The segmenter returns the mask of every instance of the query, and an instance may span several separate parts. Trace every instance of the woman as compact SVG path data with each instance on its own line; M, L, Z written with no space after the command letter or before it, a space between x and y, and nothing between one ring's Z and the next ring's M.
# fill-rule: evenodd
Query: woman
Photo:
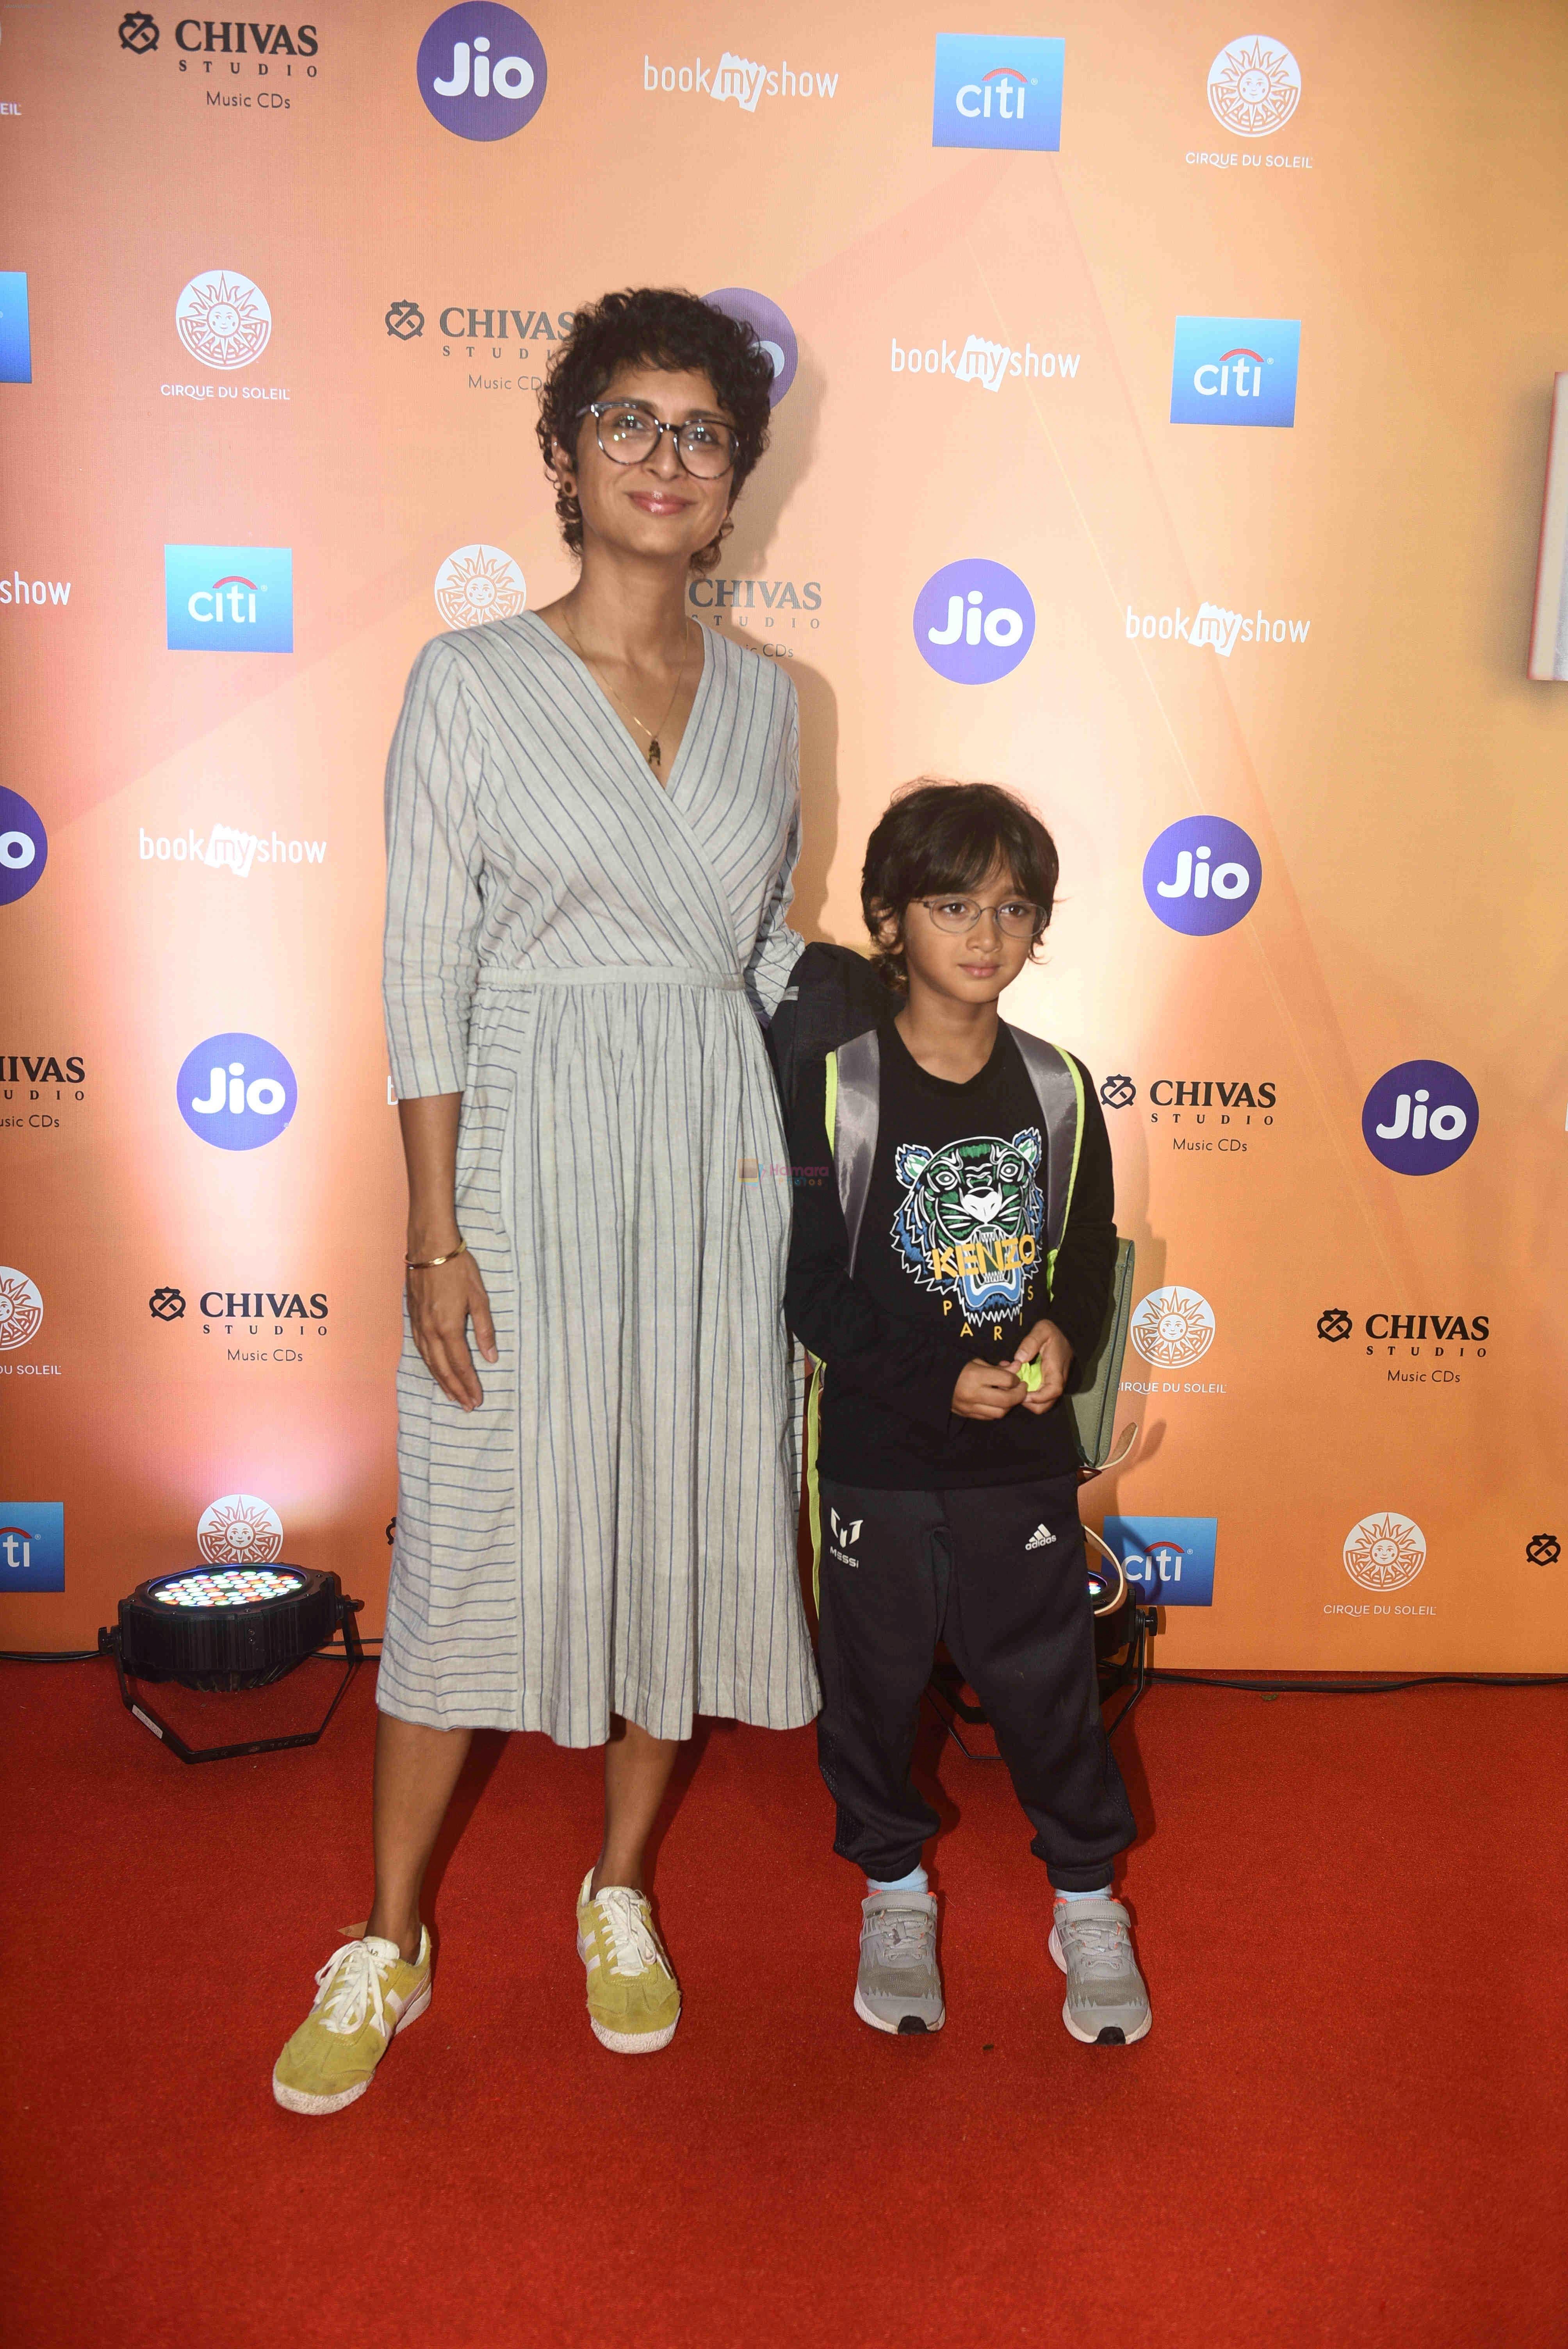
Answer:
M577 1906L592 2026L603 2044L630 2054L668 2044L681 1997L641 1888L645 1844L696 1710L782 1729L811 1719L818 1695L798 1583L781 1296L789 1202L777 1103L759 1026L778 1003L800 943L785 923L799 840L796 694L781 670L688 617L688 576L716 561L735 499L766 443L771 368L750 330L687 295L643 289L581 310L543 389L540 435L565 542L582 559L578 585L547 609L434 640L416 662L389 761L386 1005L409 1185L407 1333L399 1376L399 1506L378 1697L375 1900L363 1934L326 1961L311 2013L278 2059L273 2094L290 2110L329 2113L362 2095L391 2036L429 2002L430 1942L418 1913L422 1876L475 1727L537 1730L567 1745L606 1744L604 1839Z

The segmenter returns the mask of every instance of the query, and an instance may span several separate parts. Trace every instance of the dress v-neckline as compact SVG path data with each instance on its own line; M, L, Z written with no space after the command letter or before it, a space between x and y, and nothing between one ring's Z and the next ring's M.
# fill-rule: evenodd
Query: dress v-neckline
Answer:
M701 665L692 701L679 743L666 776L662 778L651 766L616 708L584 658L536 612L526 612L522 616L542 627L553 646L580 671L633 757L641 774L661 800L673 803L671 797L678 775L682 772L707 692L711 668L708 639L712 632L700 622L693 620L702 640Z

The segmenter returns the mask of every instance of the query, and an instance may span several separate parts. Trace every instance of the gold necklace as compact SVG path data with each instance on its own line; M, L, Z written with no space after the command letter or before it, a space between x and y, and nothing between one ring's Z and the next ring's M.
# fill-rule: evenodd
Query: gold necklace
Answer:
M660 738L680 694L689 663L689 637L686 643L674 691L657 730L650 729L608 685L584 650L568 615L562 611L562 618L580 659L597 679L616 708L631 718L634 724L650 739L645 759L653 771L662 777L662 748Z

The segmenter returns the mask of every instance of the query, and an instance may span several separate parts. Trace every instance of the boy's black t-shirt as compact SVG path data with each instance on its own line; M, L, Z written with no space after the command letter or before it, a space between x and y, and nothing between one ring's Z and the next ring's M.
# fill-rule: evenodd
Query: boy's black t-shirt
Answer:
M1044 1119L1026 1066L1005 1025L985 1070L961 1084L932 1076L912 1057L891 1018L879 1026L882 1078L878 1137L853 1276L824 1122L824 1063L802 1071L790 1129L795 1213L785 1300L789 1327L826 1368L818 1463L820 1474L851 1485L919 1491L1000 1485L1072 1473L1078 1459L1066 1401L1041 1415L1016 1407L997 1423L963 1419L950 1411L954 1386L969 1361L1010 1361L1019 1340L1040 1318L1055 1321L1074 1347L1075 1365L1090 1352L1103 1325L1115 1256L1114 1188L1109 1138L1091 1080L1082 1069L1084 1109L1077 1180L1048 1295L1044 1245Z

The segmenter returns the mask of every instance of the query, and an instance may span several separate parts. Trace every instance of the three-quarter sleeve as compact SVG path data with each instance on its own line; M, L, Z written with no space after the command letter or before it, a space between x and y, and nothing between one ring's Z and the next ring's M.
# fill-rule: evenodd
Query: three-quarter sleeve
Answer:
M805 947L803 939L789 926L787 917L793 897L794 875L800 850L800 817L799 768L799 705L792 684L789 686L789 719L782 731L779 750L781 778L792 815L783 857L765 899L756 938L746 966L747 992L762 1020L770 1020L783 995L795 963Z
M482 744L463 685L461 664L446 639L427 644L413 667L388 759L385 791L388 870L383 988L391 1077L400 1099L462 1092L466 1080L469 1013L477 976L483 858L473 790L482 762Z

